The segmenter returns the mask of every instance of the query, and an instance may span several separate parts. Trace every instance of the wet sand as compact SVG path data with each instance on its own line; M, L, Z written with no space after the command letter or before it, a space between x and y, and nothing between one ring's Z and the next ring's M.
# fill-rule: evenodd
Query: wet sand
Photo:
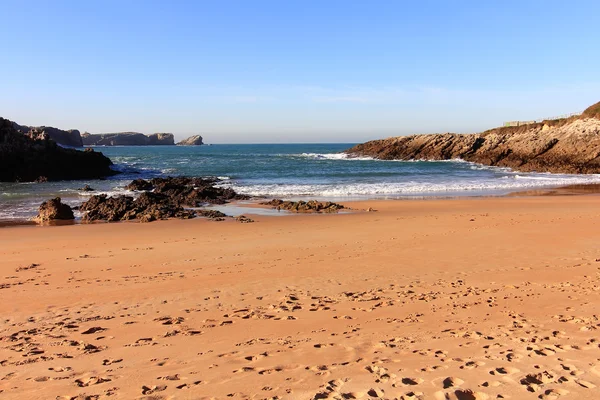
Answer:
M201 399L205 398L306 399L320 398L453 399L595 399L600 391L600 341L598 313L600 302L600 196L542 196L420 201L375 201L347 204L359 209L373 208L379 211L331 215L298 215L288 219L257 215L253 224L199 220L44 227L21 226L0 228L0 399Z

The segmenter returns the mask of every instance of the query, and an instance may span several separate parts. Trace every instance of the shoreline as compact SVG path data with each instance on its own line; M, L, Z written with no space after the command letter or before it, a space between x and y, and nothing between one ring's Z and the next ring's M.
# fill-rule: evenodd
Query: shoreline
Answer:
M342 198L336 198L332 200L316 197L321 201L331 201L350 204L372 202L403 201L459 200L498 198L552 196L583 196L600 194L600 184L590 183L588 184L578 184L555 187L543 187L538 189L524 190L516 190L505 194L440 196L411 196L392 198L363 198L353 197L347 201ZM308 214L312 213L305 213L283 212L279 214L269 206L261 206L258 202L273 198L261 196L249 200L235 201L221 205L208 205L199 209L218 209L226 213L226 209L248 209L247 214L251 216L263 216L267 214L274 214L271 216L286 216ZM21 226L57 226L80 225L91 225L107 223L114 224L115 222L98 221L92 222L82 222L79 217L72 221L62 221L58 220L44 223L38 223L32 220L0 220L0 229ZM258 209L267 210L272 212L253 214L250 209ZM137 221L116 221L116 223L124 222L137 223ZM239 213L230 216L234 218L243 214ZM309 199L302 197L293 197L293 199ZM349 207L347 212L357 211ZM206 219L201 216L192 219Z

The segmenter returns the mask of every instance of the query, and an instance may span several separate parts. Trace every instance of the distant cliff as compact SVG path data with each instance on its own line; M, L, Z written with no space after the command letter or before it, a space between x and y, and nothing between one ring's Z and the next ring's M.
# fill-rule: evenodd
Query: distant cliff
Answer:
M194 136L189 137L177 143L177 145L187 146L202 145L204 144L202 136L198 135L194 135Z
M600 102L588 108L581 116L558 120L546 121L522 126L497 128L477 134L430 134L395 137L367 142L356 146L345 152L352 156L369 156L383 160L440 160L459 159L491 166L507 167L520 171L531 171L561 173L600 173Z
M162 145L175 145L173 133L158 133L147 135L140 133L132 132L97 134L90 134L86 132L82 136L83 144L87 146L117 146L121 145L126 146Z
M74 147L83 147L83 143L79 130L64 130L52 127L41 126L39 127L33 127L20 125L15 122L12 122L13 127L19 132L33 139L43 139L44 137L48 137L60 145Z
M96 179L116 174L111 169L112 162L101 153L88 149L82 151L60 147L47 135L41 135L41 137L33 138L17 130L11 121L0 118L0 182L24 182L54 180L87 179Z

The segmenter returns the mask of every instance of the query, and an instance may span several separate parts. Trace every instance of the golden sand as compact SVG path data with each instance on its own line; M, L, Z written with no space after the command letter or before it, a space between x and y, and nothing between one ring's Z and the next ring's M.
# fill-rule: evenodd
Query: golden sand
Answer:
M214 398L253 399L374 398L397 399L591 399L600 398L600 196L563 196L552 197L406 201L372 201L352 204L354 208L379 210L336 215L255 216L252 224L200 220L42 227L8 227L0 229L0 399L193 399Z

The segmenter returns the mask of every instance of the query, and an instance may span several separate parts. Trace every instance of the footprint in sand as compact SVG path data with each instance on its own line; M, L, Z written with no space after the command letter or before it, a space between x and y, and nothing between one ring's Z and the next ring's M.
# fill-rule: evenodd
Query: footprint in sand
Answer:
M94 377L76 379L75 384L80 387L87 387L93 385L102 384L100 383L110 382L111 380L110 378L100 377L92 376Z
M143 387L142 385L142 394L145 395L149 395L154 393L163 391L167 389L167 385L154 385L149 387L149 386L144 385Z

